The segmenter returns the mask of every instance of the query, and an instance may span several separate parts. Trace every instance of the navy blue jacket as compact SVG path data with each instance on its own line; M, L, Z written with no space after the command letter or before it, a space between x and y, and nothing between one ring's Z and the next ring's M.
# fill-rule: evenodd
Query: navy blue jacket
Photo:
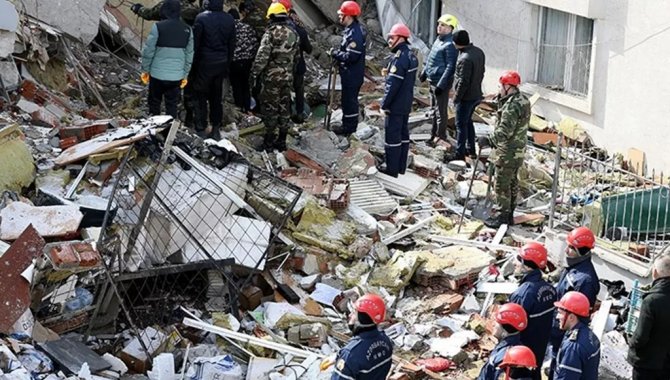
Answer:
M386 379L392 364L392 360L393 344L383 331L376 329L365 331L360 333L350 340L348 344L339 351L335 364L335 370L330 380L382 380Z
M365 62L366 46L365 48L366 37L366 33L362 28L357 20L344 29L342 41L339 49L333 53L333 58L339 62L339 69L343 87L358 87L362 85L364 80Z
M593 380L598 379L598 371L600 359L600 341L584 322L579 322L572 330L567 331L563 340L556 358L557 362L553 379L556 380Z
M295 22L289 18L288 24L292 27L299 37L300 43L299 59L296 63L295 70L295 74L300 75L304 75L306 72L306 65L304 57L304 53L311 54L313 48L310 42L309 37L307 32L303 26Z
M395 55L388 65L387 70L388 70L385 87L385 93L381 105L381 109L391 114L408 115L411 111L414 95L414 87L418 65L418 61L415 55L409 48L409 44L405 42L398 45L395 50Z
M235 23L233 17L226 12L223 12L223 0L209 0L207 11L201 13L196 17L193 28L194 35L195 55L194 60L195 64L217 65L221 64L228 68L233 59L235 44Z
M509 335L500 341L491 352L489 358L483 367L477 379L480 380L498 380L499 376L505 372L498 368L499 367L508 348L514 346L521 345L520 333L515 333L510 335Z
M557 299L556 289L542 278L542 274L539 269L535 269L522 277L520 287L510 295L509 302L517 303L523 307L527 314L528 318L528 325L526 329L521 332L521 343L532 350L538 360L544 358L545 353L551 334L552 323L554 315L554 303Z
M600 289L599 279L594 267L590 258L588 259L565 269L562 273L558 283L556 286L557 298L560 300L567 291L577 291L584 294L589 300L592 309ZM564 334L559 328L559 322L554 318L552 336L555 338Z
M423 72L427 77L431 85L438 87L444 90L448 90L452 87L458 55L458 51L453 44L452 33L444 35L440 35L435 41L432 46L425 66Z

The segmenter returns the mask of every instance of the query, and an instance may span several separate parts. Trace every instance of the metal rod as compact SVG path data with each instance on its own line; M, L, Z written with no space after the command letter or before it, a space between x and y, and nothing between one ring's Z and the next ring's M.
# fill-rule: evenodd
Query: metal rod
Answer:
M460 216L457 231L457 233L460 233L462 226L465 214L470 197L473 185L476 175L477 168L481 154L482 148L483 147L479 146L475 162L473 169L472 176L470 181L468 190L464 205L463 211Z
M562 132L559 132L557 142L555 158L554 167L554 173L552 185L551 198L552 196L550 215L549 224L549 228L552 229L554 228L554 216L556 207L557 193L559 181L560 168L561 156L561 150Z

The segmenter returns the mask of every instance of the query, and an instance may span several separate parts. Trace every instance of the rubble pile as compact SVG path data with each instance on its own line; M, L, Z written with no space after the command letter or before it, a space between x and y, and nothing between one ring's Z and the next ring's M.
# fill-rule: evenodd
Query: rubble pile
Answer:
M0 261L6 264L0 274L0 334L0 372L9 378L114 380L136 374L159 380L189 377L193 380L259 378L282 379L328 379L334 368L321 369L322 360L340 350L352 336L346 321L354 301L364 293L379 294L389 308L382 328L395 344L391 379L474 379L496 343L491 312L518 286L513 270L517 248L529 240L541 240L551 249L551 269L562 266L561 229L578 224L590 225L604 249L641 264L664 248L647 233L628 241L618 225L606 222L607 203L620 193L647 191L658 178L620 174L636 166L591 146L586 133L568 120L555 126L534 115L521 180L521 194L513 225L490 230L480 221L491 211L490 174L485 163L486 149L479 161L443 163L454 140L429 147L431 120L426 87L416 88L414 112L410 115L410 170L395 179L376 170L384 152L381 69L390 57L380 33L373 2L368 2L363 19L369 30L368 76L362 91L363 120L349 139L322 128L329 62L325 52L340 41L334 25L310 31L318 46L308 61L307 98L313 113L304 124L292 125L288 151L269 154L257 151L263 128L259 117L233 112L222 141L200 139L168 116L145 117L145 89L137 84L136 62L93 43L89 48L32 19L21 18L21 38L28 55L14 54L38 65L20 64L20 78L2 102L0 121ZM595 313L603 346L602 374L615 378L629 378L624 334L634 328L626 315L636 307L622 283L608 282L608 295ZM476 111L476 134L491 133L494 112L484 103ZM331 123L335 128L342 115L336 111Z

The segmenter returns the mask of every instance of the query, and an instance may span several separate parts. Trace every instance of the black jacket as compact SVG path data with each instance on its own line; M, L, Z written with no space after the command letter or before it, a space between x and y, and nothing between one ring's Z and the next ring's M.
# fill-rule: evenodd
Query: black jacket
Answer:
M629 342L630 346L628 354L628 360L634 367L652 370L658 370L670 367L670 276L654 280L651 290L643 298L637 327Z
M304 53L311 54L313 49L311 44L309 38L308 34L305 28L300 24L290 20L289 24L296 32L299 36L300 42L300 50L299 57L298 61L296 65L295 72L298 75L304 75L306 72L306 64L304 58Z
M482 96L481 84L483 80L485 69L485 56L482 50L471 44L460 50L456 66L456 70L454 78L454 86L455 90L454 103L458 103L462 101L469 101L480 100Z
M206 11L198 15L195 20L193 28L195 52L194 63L199 66L205 65L209 66L214 65L222 65L226 67L226 71L233 59L235 43L235 23L233 17L226 12L223 12L223 0L209 0Z

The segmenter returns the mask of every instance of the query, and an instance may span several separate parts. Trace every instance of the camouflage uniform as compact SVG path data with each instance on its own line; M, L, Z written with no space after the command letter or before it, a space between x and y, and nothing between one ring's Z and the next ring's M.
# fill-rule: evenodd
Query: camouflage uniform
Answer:
M495 179L495 192L501 215L511 219L519 189L518 178L518 171L523 163L527 138L527 134L531 113L530 103L527 97L518 91L498 99L497 124L493 135L490 139L492 146L496 148L495 164L496 168Z
M188 0L180 0L180 4L181 8L180 13L181 19L190 26L193 26L195 18L200 13L200 9L192 2ZM159 21L163 19L160 14L160 10L163 3L162 0L152 7L141 7L137 13L138 16L146 20L153 21Z
M254 62L251 74L251 84L256 86L259 82L264 84L260 93L261 115L266 129L265 148L269 149L273 145L275 128L279 128L279 135L274 147L280 150L285 149L285 141L290 114L289 106L291 99L290 93L293 80L293 71L299 52L299 35L287 24L286 17L272 22L268 27L261 41L260 46Z
M252 26L258 38L261 39L265 32L266 26L267 28L267 23L265 15L268 7L267 3L262 6L257 2L252 2L253 6L246 16L243 21L248 24Z

